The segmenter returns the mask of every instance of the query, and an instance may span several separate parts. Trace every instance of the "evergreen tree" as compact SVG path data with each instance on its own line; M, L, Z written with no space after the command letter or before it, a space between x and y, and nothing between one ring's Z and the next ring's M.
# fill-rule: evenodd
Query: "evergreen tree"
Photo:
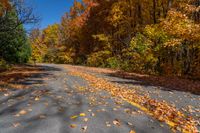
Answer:
M25 30L22 24L18 26L18 22L19 20L17 15L17 11L13 6L12 9L7 10L5 14L2 15L4 16L0 16L0 54L0 58L10 63L24 63L28 61L30 56L31 56L31 50Z

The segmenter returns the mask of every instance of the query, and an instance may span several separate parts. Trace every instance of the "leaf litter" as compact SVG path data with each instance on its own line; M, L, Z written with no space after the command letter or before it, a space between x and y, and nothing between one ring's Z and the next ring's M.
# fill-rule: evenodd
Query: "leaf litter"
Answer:
M197 132L197 128L196 126L197 122L191 117L186 116L176 108L173 106L169 104L164 101L159 101L152 99L147 95L140 95L138 94L134 91L127 88L118 86L115 84L110 82L105 79L97 77L92 74L89 74L80 70L75 69L73 68L68 69L72 72L69 73L74 76L78 76L81 77L87 81L91 85L95 91L95 89L98 91L104 90L108 92L113 96L117 97L128 102L137 107L146 113L152 116L162 122L164 122L171 126L172 130L178 130L185 133L195 133ZM119 122L115 121L113 122L116 124Z

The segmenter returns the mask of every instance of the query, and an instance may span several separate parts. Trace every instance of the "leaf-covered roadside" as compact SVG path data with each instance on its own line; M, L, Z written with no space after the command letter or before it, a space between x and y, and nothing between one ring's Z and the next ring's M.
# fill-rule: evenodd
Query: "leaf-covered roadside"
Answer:
M86 73L77 69L71 69L71 74L77 76L79 76L83 78L89 82L91 86L98 90L103 90L107 91L113 95L118 97L136 106L148 114L151 115L157 119L162 122L164 122L171 126L173 131L179 130L180 131L186 133L197 133L198 131L196 127L196 123L194 119L186 116L178 110L173 106L163 101L164 102L159 102L150 98L147 96L138 95L134 90L131 90L124 87L119 87L112 83L107 81L107 80L100 78L97 77L91 74Z
M200 94L200 81L198 80L194 80L183 78L172 76L158 76L154 75L142 74L130 72L126 72L124 71L107 68L88 67L84 66L85 67L80 66L77 66L75 67L81 70L86 70L88 71L102 74L102 73L113 76L121 78L137 80L138 81L142 81L146 83L151 85L165 87L165 88L169 88L172 90L174 90L188 92L195 94Z
M11 68L11 70L3 71L5 72L0 73L0 92L7 92L9 88L20 89L18 90L23 89L28 89L28 86L24 84L24 85L19 82L21 82L34 75L35 74L41 73L42 71L43 70L39 67L28 66L22 65L16 65Z

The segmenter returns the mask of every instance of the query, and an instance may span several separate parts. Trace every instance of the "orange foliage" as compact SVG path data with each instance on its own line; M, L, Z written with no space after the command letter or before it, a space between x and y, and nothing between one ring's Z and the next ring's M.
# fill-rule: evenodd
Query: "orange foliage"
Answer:
M0 16L2 16L4 11L6 10L10 10L11 8L11 6L8 0L1 0L0 3Z

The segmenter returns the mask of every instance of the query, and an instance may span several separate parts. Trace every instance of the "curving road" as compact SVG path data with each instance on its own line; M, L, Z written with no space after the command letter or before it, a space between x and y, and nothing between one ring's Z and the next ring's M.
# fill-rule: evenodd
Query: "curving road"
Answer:
M137 108L124 101L122 101L111 96L106 92L95 92L87 91L88 85L87 81L79 77L71 75L69 70L63 65L45 64L41 64L40 67L43 71L41 73L37 73L19 83L28 86L28 89L10 91L8 95L0 92L0 133L80 133L84 132L91 133L127 133L131 132L142 133L168 133L172 132L169 126L156 120L150 116L147 115ZM115 78L96 73L96 75L112 80L123 81L125 82L124 79ZM199 102L195 100L193 104L197 105L199 108ZM162 96L166 98L166 94ZM199 98L199 95L194 98ZM72 65L67 67L73 67Z

